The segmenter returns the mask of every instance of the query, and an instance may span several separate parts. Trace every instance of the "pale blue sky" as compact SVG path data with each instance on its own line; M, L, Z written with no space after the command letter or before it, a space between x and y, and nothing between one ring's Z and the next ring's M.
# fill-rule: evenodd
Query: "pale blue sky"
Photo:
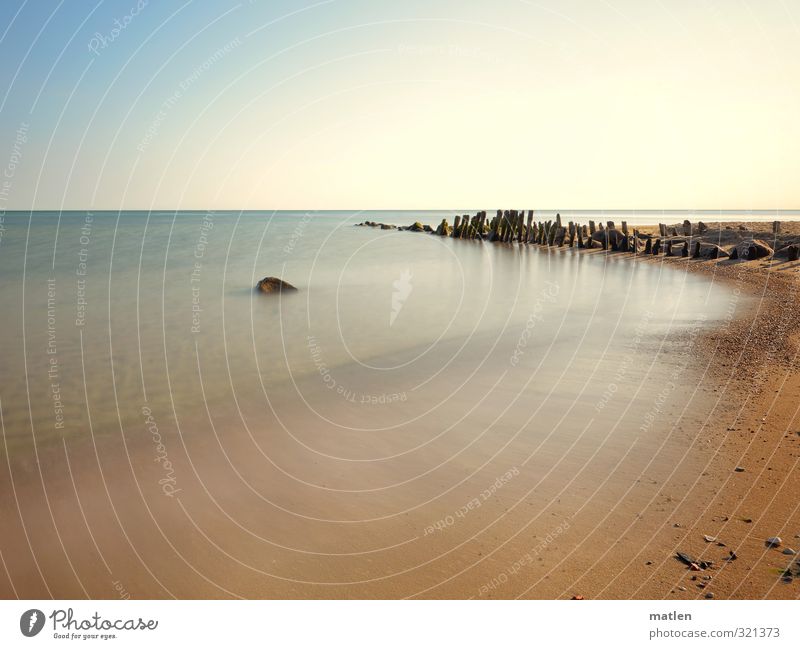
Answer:
M329 209L499 207L566 208L799 208L800 1L781 0L753 2L639 1L369 1L141 2L59 2L5 0L0 6L0 61L0 158L4 179L0 209L301 208ZM116 19L127 25L112 39Z

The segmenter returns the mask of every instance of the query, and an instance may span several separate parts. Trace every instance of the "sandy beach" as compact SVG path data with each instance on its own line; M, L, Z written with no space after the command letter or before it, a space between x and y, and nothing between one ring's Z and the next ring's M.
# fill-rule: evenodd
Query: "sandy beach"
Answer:
M301 341L299 359L313 371L261 390L246 346L219 395L209 393L220 365L208 341L189 348L170 342L170 359L182 380L165 383L157 365L145 360L149 401L141 405L136 376L116 370L122 396L114 410L100 357L82 358L99 377L88 387L86 406L66 398L67 421L90 427L91 436L69 435L54 445L46 434L25 440L20 398L3 402L5 455L0 474L4 526L0 588L4 597L506 598L780 598L797 598L800 580L783 575L796 558L782 552L798 546L797 476L800 382L796 373L796 263L783 260L706 260L559 247L450 241L460 260L474 267L473 290L489 268L512 284L523 276L561 278L558 290L541 283L507 293L487 285L486 303L521 304L523 317L498 338L497 328L440 343L434 355L424 346L399 346L394 353L347 364L330 363L329 340ZM410 246L439 255L439 237L422 233L378 231L381 265ZM658 290L654 305L639 297L605 324L596 309L617 297L621 285L630 297ZM711 225L703 240L766 239L770 232L740 230L737 224ZM586 318L588 331L554 322L548 304L565 298L564 318ZM551 347L543 356L519 342L530 333ZM695 571L677 559L678 551L714 565ZM347 390L335 396L320 379L322 370ZM610 293L586 293L601 272ZM800 236L800 226L782 223L786 242ZM375 231L348 228L341 241ZM547 372L537 367L536 357L554 362ZM765 547L766 538L781 536L781 547ZM274 331L266 330L263 344L274 346ZM715 323L704 320L710 299ZM60 342L59 354L66 364L68 348ZM454 388L452 376L470 378ZM75 394L64 377L63 394ZM416 299L428 288L418 281ZM90 306L103 297L89 294ZM666 332L650 338L644 330Z
M702 424L692 450L704 459L704 469L674 509L675 526L664 525L657 535L661 548L684 551L715 563L707 582L672 559L656 561L640 569L618 596L649 597L702 597L710 590L718 597L749 598L798 598L796 557L783 550L800 550L800 504L798 498L800 447L798 351L798 263L779 259L746 261L736 260L700 260L660 257L646 262L671 264L690 272L701 273L752 299L748 307L726 326L701 337L701 359L715 405L712 415ZM800 240L800 223L781 222L781 234L776 237L765 223L714 223L701 240L730 245L750 237L767 241L777 249ZM782 539L782 547L770 547L764 542L775 535ZM704 534L726 544L705 541ZM738 558L728 561L731 549ZM601 585L598 594L608 592Z
M702 259L616 253L598 250L563 250L564 254L624 255L630 263L663 264L687 273L698 273L729 288L733 295L730 316L725 325L685 342L698 352L695 362L703 377L702 384L688 395L683 411L665 413L658 429L685 445L685 452L659 459L678 463L661 486L654 480L648 505L635 514L635 521L617 521L625 528L605 554L585 556L586 543L572 549L554 542L554 550L567 553L544 578L546 590L531 588L516 596L607 598L797 598L800 569L795 552L800 551L800 504L796 496L800 479L800 379L797 353L800 306L797 299L800 262L781 259L752 260ZM752 238L768 242L776 250L800 241L800 223L782 222L780 235L773 234L771 224L736 222L711 223L707 231L691 240L730 247ZM678 551L714 565L695 572L677 558ZM693 416L693 401L702 400L712 405L710 412L699 418ZM639 232L656 238L660 232L657 226L639 226ZM595 535L600 547L613 531ZM770 537L781 537L780 547L765 543Z

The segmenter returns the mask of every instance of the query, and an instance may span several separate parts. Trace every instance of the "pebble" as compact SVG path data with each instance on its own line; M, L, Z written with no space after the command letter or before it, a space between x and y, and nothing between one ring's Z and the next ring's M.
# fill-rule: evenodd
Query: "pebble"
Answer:
M684 588L686 587L680 586L679 585L678 590L682 591L686 591L688 589Z
M737 472L743 472L745 471L744 467L738 466L734 469L736 473Z
M793 549L789 548L786 548L781 552L785 555L795 555L796 553Z
M770 546L771 547L778 547L782 544L782 540L780 537L774 536L773 537L769 537L766 541L766 545Z
M705 598L708 599L713 599L714 597L714 593L712 592L708 592L705 594Z

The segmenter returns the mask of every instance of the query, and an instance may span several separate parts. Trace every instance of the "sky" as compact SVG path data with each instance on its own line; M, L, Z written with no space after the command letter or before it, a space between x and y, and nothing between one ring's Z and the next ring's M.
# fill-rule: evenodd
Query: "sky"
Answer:
M246 0L242 2L126 0L4 1L0 5L0 209L497 209L703 209L800 209L800 0L412 0Z

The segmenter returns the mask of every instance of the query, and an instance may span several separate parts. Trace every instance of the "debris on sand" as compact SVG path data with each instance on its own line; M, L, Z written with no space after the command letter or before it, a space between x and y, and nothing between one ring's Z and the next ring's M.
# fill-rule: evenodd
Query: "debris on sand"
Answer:
M782 545L782 538L775 536L767 538L764 544L768 547L776 548Z
M704 570L710 568L714 563L710 561L698 560L686 553L680 551L676 553L678 560L685 564L692 570Z

